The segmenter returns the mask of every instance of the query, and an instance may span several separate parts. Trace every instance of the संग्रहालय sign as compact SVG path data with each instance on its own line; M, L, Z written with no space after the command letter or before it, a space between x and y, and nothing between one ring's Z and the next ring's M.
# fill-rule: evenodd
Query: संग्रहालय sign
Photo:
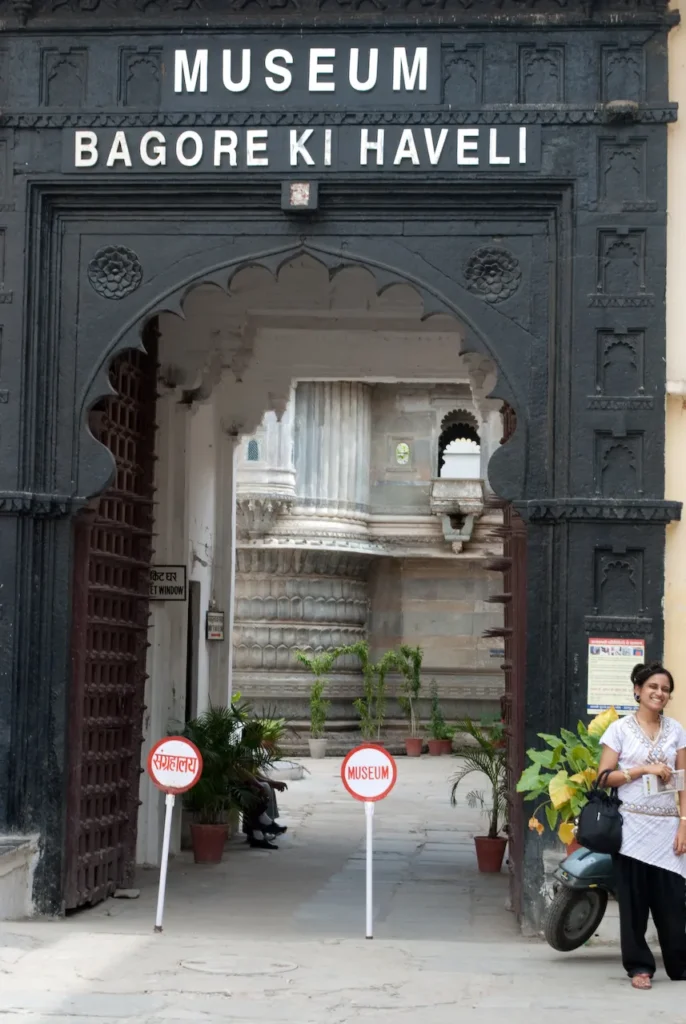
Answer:
M355 36L321 38L319 34L278 41L231 38L231 46L223 46L215 40L200 41L191 49L172 49L165 53L159 125L142 128L66 128L62 167L65 172L207 172L256 171L280 173L425 170L510 172L539 170L541 158L540 126L515 125L443 124L435 111L450 110L442 101L442 54L438 39L397 40L388 36L374 45L362 45ZM288 124L289 116L299 112L309 115L309 125ZM412 115L412 125L403 124L409 111ZM344 123L350 113L356 123Z

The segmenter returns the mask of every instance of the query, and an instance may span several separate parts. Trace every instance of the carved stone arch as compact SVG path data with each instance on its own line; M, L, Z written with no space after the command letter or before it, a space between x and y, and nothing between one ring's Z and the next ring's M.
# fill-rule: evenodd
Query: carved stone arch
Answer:
M362 251L353 252L347 247L336 248L317 242L299 240L298 244L289 244L251 254L244 254L210 265L200 265L186 274L181 281L171 282L160 290L129 316L124 324L115 328L112 337L86 381L77 404L78 418L82 425L87 411L102 395L109 394L108 368L112 359L122 350L145 347L142 338L150 323L163 313L186 319L186 303L197 288L215 287L229 295L235 279L248 268L260 268L274 283L297 258L310 257L332 283L348 269L359 268L369 273L378 300L398 286L410 286L417 294L422 306L419 322L426 323L433 317L448 316L458 322L462 335L461 357L473 353L476 361L484 360L496 369L497 379L488 380L489 396L521 410L522 418L526 422L525 382L519 383L510 369L503 365L502 353L498 352L479 321L488 312L457 281L435 272L430 283L413 268L396 267ZM79 495L94 495L102 489L111 470L109 463L106 473L104 462L107 458L93 438L84 437L83 427L76 475ZM505 475L491 470L493 486L505 497L518 497L523 491L526 460L524 431L519 431L508 452L508 470ZM211 380L220 370L220 355L217 351L208 361L198 397L204 397L203 387L211 388ZM497 451L492 462L503 464ZM274 402L279 405L279 395L274 395ZM513 472L515 455L518 468Z

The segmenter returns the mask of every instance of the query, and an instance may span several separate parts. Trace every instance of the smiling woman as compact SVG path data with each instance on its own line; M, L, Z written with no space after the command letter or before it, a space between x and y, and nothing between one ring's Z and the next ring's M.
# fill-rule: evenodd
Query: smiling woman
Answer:
M677 721L663 715L674 688L673 677L659 662L648 665L637 664L631 674L638 709L635 713L612 723L601 738L603 749L598 772L610 771L605 784L620 788L623 821L621 850L617 858L617 871L622 957L624 966L635 988L650 988L656 963L645 938L649 911L657 929L667 973L671 980L686 980L686 791L679 792L679 811L672 792L647 797L643 778L652 775L668 782L674 770L686 769L686 731Z

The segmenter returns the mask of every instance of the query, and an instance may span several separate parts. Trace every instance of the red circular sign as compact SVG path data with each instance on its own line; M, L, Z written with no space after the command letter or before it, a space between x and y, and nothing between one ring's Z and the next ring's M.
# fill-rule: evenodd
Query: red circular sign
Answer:
M348 793L356 799L363 802L374 802L384 799L394 787L397 779L397 765L391 754L383 746L367 743L359 746L350 751L344 759L341 768L341 779Z
M166 793L180 794L190 790L199 780L203 767L203 761L199 750L190 740L180 736L171 736L158 741L150 751L147 761L147 770L154 784Z

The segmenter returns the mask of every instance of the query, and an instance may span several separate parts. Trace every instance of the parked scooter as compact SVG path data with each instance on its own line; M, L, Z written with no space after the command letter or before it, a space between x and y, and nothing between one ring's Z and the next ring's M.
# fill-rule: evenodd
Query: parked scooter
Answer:
M605 914L609 895L615 896L615 881L612 857L608 854L600 854L581 848L566 857L555 872L553 888L555 895L546 915L544 933L547 942L556 950L566 952L580 948L597 930Z

